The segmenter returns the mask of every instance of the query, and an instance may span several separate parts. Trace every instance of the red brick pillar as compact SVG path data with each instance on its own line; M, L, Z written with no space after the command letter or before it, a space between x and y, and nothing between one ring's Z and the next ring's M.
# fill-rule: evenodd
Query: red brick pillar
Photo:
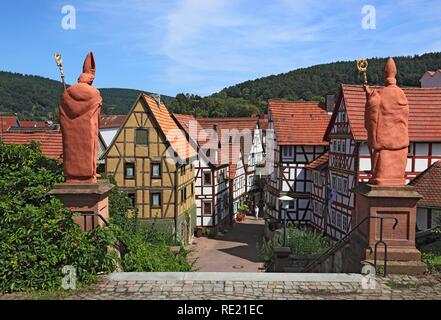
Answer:
M415 246L416 220L416 208L417 202L423 197L411 186L381 186L362 183L357 188L355 217L352 222L352 227L354 227L364 219L370 218L362 224L358 233L363 239L366 247L363 254L366 260L373 262L376 243L382 239L387 246L387 259L388 273L422 274L425 270L425 266L421 261L421 253ZM379 243L377 247L377 265L383 266L385 253L384 244ZM383 231L381 236L381 223L383 223Z
M109 219L109 213L108 194L114 186L108 182L103 182L99 182L94 184L78 184L68 183L56 184L53 190L48 193L54 195L67 207L74 211L79 213L79 216L74 217L74 221L85 231L93 229L99 226L105 226Z

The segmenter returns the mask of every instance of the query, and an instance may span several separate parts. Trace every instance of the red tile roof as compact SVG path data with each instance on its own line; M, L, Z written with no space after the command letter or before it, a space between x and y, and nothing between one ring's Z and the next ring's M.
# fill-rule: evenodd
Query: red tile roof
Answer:
M329 157L329 153L327 152L325 153L324 153L320 156L314 160L308 163L305 167L309 169L318 169L325 168L328 164Z
M408 100L410 109L409 120L409 136L411 141L441 141L441 88L402 88ZM363 141L367 140L367 133L364 127L364 114L366 99L363 86L355 85L347 85L343 84L329 126L326 132L326 136L328 136L337 115L336 110L343 98L347 112L353 137L356 141ZM381 89L383 87L375 86L371 86L371 88Z
M245 130L247 129L252 131L256 128L258 117L245 117L241 118L197 118L198 122L205 128L212 129L216 124L218 131L223 129L228 130L233 130L235 129L239 131Z
M100 115L100 129L113 128L117 128L121 127L124 123L127 116L128 115Z
M36 141L40 143L40 147L43 153L48 157L59 159L63 152L62 141L62 136L60 130L54 130L50 131L17 131L5 132L1 134L3 142L7 144L28 144L32 141Z
M441 208L441 161L438 161L414 179L408 184L415 186L416 190L424 197L420 200L417 205L420 206L434 207Z
M198 147L204 147L204 149L218 149L217 139L211 139L211 133L207 130L191 115L178 114L174 113L172 116L177 122L180 127L190 136L192 140L198 144Z
M266 131L268 128L268 115L267 113L260 116L258 121L259 125L259 127L262 131Z
M44 121L19 121L20 127L23 128L43 128L47 127L47 123Z
M146 94L142 94L144 99L152 113L156 121L167 138L172 140L168 140L173 149L178 155L181 159L187 159L191 157L195 157L197 154L196 150L191 146L186 136L173 119L165 105L162 102L160 105L150 96Z
M242 118L197 118L198 122L206 129L214 129L215 125L219 136L219 140L221 143L221 149L219 152L219 159L221 164L229 163L229 173L230 179L234 178L237 168L237 163L240 159L241 155L246 154L251 150L251 145L249 146L249 150L240 150L240 143L234 139L232 144L227 143L223 143L225 138L220 137L224 132L222 131L229 131L238 130L239 135L245 133L247 129L250 134L250 139L252 139L254 131L257 125L258 117L244 117Z
M327 145L328 143L323 139L325 131L328 125L330 117L326 111L326 108L318 102L292 102L277 100L269 100L268 105L271 115L271 119L274 123L275 133L278 145Z
M0 131L6 131L11 127L17 124L17 117L15 116L4 116L0 115Z

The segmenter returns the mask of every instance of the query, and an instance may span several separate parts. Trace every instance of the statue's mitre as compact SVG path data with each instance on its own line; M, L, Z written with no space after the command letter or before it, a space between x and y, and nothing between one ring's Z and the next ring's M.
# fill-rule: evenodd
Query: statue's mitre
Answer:
M392 58L388 58L384 68L384 79L386 83L386 85L395 84L396 84L396 80L397 70L396 65L393 59Z
M89 52L84 62L83 67L83 73L89 73L94 75L95 73L95 62L94 57L92 52Z

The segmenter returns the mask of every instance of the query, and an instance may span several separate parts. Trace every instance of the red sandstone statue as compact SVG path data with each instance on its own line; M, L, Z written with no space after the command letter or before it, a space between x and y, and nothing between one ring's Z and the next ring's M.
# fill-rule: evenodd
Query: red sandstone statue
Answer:
M59 109L59 114L61 128L63 139L63 165L67 183L97 183L96 165L98 148L98 134L100 109L102 105L102 98L99 91L92 86L95 74L95 60L91 51L85 59L83 67L83 72L80 76L77 83L73 85L63 92L61 99L61 105Z
M393 58L389 58L384 68L385 87L382 89L372 89L367 85L364 86L367 100L365 110L365 125L368 135L368 145L374 151L371 155L372 171L372 178L369 183L380 185L405 185L405 174L409 142L408 129L409 106L408 101L404 93L397 85L396 77L397 71Z

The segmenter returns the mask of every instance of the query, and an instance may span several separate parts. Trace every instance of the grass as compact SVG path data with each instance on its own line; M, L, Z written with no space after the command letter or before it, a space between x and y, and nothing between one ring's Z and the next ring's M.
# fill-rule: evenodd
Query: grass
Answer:
M386 283L389 288L393 290L398 290L415 289L419 288L420 285L414 282L401 282L393 280L388 280Z

